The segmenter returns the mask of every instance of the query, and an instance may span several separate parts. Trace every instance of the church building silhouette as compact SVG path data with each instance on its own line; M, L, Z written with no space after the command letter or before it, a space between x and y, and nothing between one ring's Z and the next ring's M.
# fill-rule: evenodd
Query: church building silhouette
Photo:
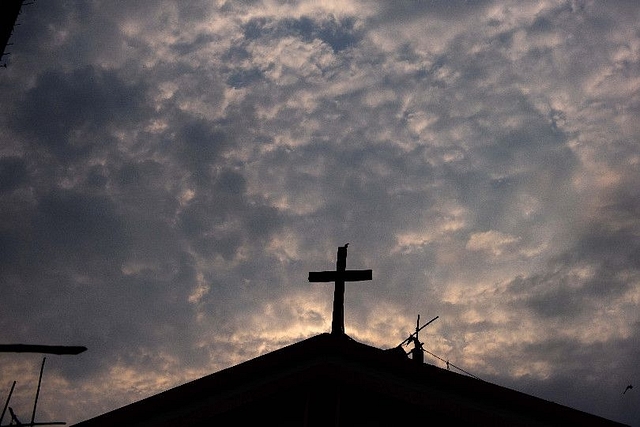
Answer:
M259 425L315 427L336 426L452 425L499 426L618 426L622 424L445 369L423 363L412 350L413 358L409 358L401 346L386 351L355 341L344 333L344 286L347 281L372 280L371 270L346 270L347 245L339 248L336 270L310 273L309 280L315 282L335 282L332 332L318 335L77 424L76 427L122 426L151 427ZM421 349L416 327L414 342Z

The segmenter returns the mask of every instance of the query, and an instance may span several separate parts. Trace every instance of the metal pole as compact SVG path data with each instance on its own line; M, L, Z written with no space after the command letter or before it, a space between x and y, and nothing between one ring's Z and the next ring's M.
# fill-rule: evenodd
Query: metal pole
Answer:
M16 381L14 381L11 388L10 392L8 396L1 415L0 416L0 426L1 424L5 414L13 392L16 384Z
M30 425L32 426L34 425L36 410L39 395L43 373L46 357L44 357L42 362L39 379L34 405Z

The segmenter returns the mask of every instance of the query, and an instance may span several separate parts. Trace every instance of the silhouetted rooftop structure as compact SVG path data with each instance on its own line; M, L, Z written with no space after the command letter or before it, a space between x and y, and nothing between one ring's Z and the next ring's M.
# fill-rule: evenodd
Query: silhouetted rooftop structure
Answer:
M427 364L418 365L412 362L400 348L383 350L357 342L345 335L321 334L86 421L79 423L77 427L120 426L133 426L256 425L301 426L387 426L402 423L490 426L617 426L621 424L506 388Z
M529 426L618 426L622 424L477 379L410 359L401 347L384 350L357 342L344 333L342 298L345 280L371 280L371 270L350 272L346 268L346 245L338 249L337 271L310 274L309 281L335 281L338 304L334 299L334 316L331 334L321 334L83 422L75 425L80 427L125 426L165 427L207 425L265 425L318 427L323 426L387 426L408 423L419 425ZM418 338L419 318L414 339L417 348L422 348Z

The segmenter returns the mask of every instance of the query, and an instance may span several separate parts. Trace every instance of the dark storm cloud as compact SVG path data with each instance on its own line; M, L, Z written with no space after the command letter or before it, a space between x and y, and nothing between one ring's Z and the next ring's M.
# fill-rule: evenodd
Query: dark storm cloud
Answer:
M591 413L597 413L607 418L618 419L620 413L630 414L626 421L633 423L638 415L638 411L633 399L628 399L621 394L632 378L638 377L638 370L634 363L638 356L638 349L629 345L632 339L617 339L606 343L598 342L588 344L578 341L563 339L555 339L531 345L523 345L517 348L505 349L494 355L495 359L494 364L506 370L505 361L500 354L529 354L531 363L543 364L550 368L554 373L543 378L530 375L519 377L516 381L505 378L503 384L529 394L544 398L549 391L553 396L562 396L562 401L571 407ZM594 371L605 371L611 372L606 376L594 375ZM554 370L553 366L563 366L562 370ZM581 362L588 359L587 364Z
M115 211L113 202L105 198L87 195L71 191L61 191L41 195L37 205L30 205L16 197L12 200L17 205L12 209L5 209L3 213L3 224L7 227L3 231L3 253L11 262L5 270L6 275L24 274L30 277L37 277L44 270L30 269L31 265L46 265L50 268L62 272L68 271L104 272L120 262L126 257L129 245L129 241L123 220ZM38 286L37 283L24 285L29 288Z
M579 316L583 316L593 309L590 305L591 299L584 289L575 287L579 279L566 272L559 272L542 277L536 276L525 278L516 278L510 285L510 290L525 300L523 305L533 311L538 318L575 318ZM515 311L523 307L514 307Z
M193 52L197 51L202 48L206 47L206 45L215 41L215 38L208 34L200 34L192 41L188 42L184 42L184 41L176 43L171 46L179 55L186 55Z
M530 309L537 318L562 319L566 322L582 322L587 325L592 322L602 321L597 314L603 310L607 311L620 306L625 297L635 290L634 281L628 281L628 277L637 277L640 273L637 261L640 245L636 229L611 229L606 222L596 222L588 224L585 231L566 252L548 263L547 272L526 277L518 277L508 284L507 291L517 299L513 310ZM609 208L601 218L614 218Z
M128 240L122 220L115 211L115 207L111 201L104 198L87 196L72 192L63 191L42 197L38 204L34 227L37 238L35 244L38 253L53 254L63 248L68 252L68 259L59 261L66 263L74 263L73 259L83 258L104 257L111 260L126 256Z
M508 285L506 291L513 303L513 312L530 312L533 316L535 328L549 327L548 339L532 343L523 343L512 349L503 349L502 355L528 354L532 364L544 364L548 372L543 379L527 375L516 382L506 379L507 383L526 392L538 395L544 390L558 396L566 396L566 404L590 412L594 412L616 419L619 413L626 412L628 422L634 422L637 413L627 401L619 399L627 383L640 374L634 362L638 352L636 347L637 320L633 314L635 310L632 300L638 287L627 278L640 276L637 261L639 241L635 221L629 221L630 213L637 210L637 197L628 193L608 195L601 215L591 220L570 248L547 266L548 273L517 278ZM507 365L508 356L501 361L496 354L495 366ZM568 338L575 333L586 336L582 339ZM618 311L622 311L622 319L609 315ZM601 376L593 372L610 371L611 375ZM554 366L563 366L562 370L555 371ZM583 343L584 338L592 342Z
M262 71L256 68L252 68L247 70L239 70L232 73L228 78L226 83L230 86L234 88L240 88L251 85L257 82L262 79L264 75Z
M196 196L180 214L180 223L182 231L192 239L194 249L203 255L209 257L218 253L227 259L233 259L242 245L265 240L282 225L283 220L277 210L256 200L252 200L246 194L246 181L243 175L230 169L222 169L214 172L214 175L208 183L209 187L208 195L201 197Z
M621 271L640 268L638 255L640 250L639 226L635 220L640 212L640 193L636 185L638 174L636 170L629 170L615 190L600 196L599 217L591 218L577 242L576 253L577 257L600 263L612 271ZM626 168L625 162L621 162Z
M28 176L25 162L22 158L14 156L0 157L0 192L9 192L14 190L26 182Z
M202 120L191 120L183 124L178 135L178 158L184 162L187 168L191 171L193 181L202 185L209 185L213 179L214 167L220 155L231 142L225 133L206 122Z
M48 149L62 161L74 161L78 158L88 156L114 142L112 137L108 132L112 126L119 124L130 124L140 117L140 109L144 110L144 86L127 84L112 71L87 67L67 73L52 71L46 72L39 77L34 87L26 93L14 125L16 129L28 135L35 141Z
M428 0L424 1L408 0L400 0L392 4L383 1L378 3L380 10L376 17L379 19L398 21L404 21L417 19L429 15L433 15L439 19L449 20L453 20L471 16L480 13L484 7L492 3L488 0L454 0L450 1L444 0Z
M53 337L64 336L65 332L55 333L49 329L54 325L66 324L70 327L75 324L73 314L74 299L83 294L76 287L79 277L97 277L104 274L114 278L112 271L126 258L129 246L129 238L125 231L123 221L114 210L113 204L104 198L83 195L68 190L42 196L35 208L13 214L21 214L23 221L19 226L7 231L11 263L2 272L4 298L2 302L4 312L13 313L13 317L5 318L4 326L13 331L12 325L24 323L21 329L26 336L40 337L48 341ZM49 324L45 322L39 323L35 319L57 319ZM4 216L4 224L17 219ZM58 323L67 315L71 321ZM24 319L32 319L33 323L26 323ZM44 268L32 268L38 264ZM63 302L63 307L56 306Z
M243 26L244 37L248 40L253 40L263 38L281 38L289 36L299 37L304 42L309 42L318 39L329 45L335 53L357 44L362 37L361 30L357 29L355 17L338 18L331 16L320 18L303 16L297 19L288 18L280 20L275 20L264 18L253 18Z

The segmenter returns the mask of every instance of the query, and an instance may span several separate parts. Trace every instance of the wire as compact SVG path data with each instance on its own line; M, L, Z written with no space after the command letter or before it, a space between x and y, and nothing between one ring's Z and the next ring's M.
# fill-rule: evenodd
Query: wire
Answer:
M447 366L450 366L462 372L471 377L481 381L485 381L480 378L457 366L427 350L423 349L423 351L447 364Z

